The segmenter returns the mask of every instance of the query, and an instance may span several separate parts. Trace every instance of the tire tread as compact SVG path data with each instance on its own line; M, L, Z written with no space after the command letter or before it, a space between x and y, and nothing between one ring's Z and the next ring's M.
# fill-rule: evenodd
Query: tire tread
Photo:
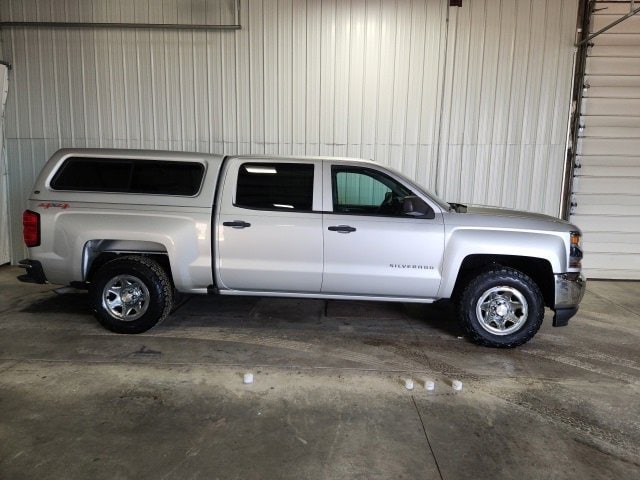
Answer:
M164 300L161 311L158 316L156 321L150 325L148 318L146 322L135 321L127 328L117 328L117 323L113 323L109 320L105 319L99 310L101 302L101 292L94 291L92 295L93 309L100 324L106 328L117 333L141 333L161 323L168 317L172 310L173 306L173 285L165 270L154 260L147 257L135 255L128 255L111 260L103 265L97 273L97 277L112 268L116 267L123 268L128 262L142 266L150 270L155 277L154 281L159 290L161 296ZM140 325L140 327L134 327L133 324Z
M497 266L484 271L471 280L463 290L458 303L458 314L463 331L469 340L479 345L496 348L513 348L522 345L532 339L541 327L544 316L544 301L541 291L529 276L518 270L509 267ZM533 296L534 304L529 306L529 314L534 316L531 320L527 320L522 329L510 335L506 336L504 341L498 341L488 338L474 328L473 322L469 317L469 311L475 312L474 293L479 289L481 284L487 282L491 278L497 282L511 282L515 280L524 284L531 290L527 293ZM505 339L513 336L512 340Z

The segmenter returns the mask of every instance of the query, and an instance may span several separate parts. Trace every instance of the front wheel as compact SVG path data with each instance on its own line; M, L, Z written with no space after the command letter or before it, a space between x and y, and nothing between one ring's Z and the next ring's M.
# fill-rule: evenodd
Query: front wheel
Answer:
M544 315L544 301L539 288L529 276L515 269L504 267L495 267L476 276L464 289L458 304L459 317L463 328L471 341L478 344L492 347L509 348L521 345L532 339L541 326Z
M127 333L132 334L145 332L166 318L170 312L173 304L173 291L171 283L167 275L160 265L155 261L146 257L128 256L110 261L103 265L97 272L93 280L90 290L90 299L92 307L99 322L106 328L117 333Z

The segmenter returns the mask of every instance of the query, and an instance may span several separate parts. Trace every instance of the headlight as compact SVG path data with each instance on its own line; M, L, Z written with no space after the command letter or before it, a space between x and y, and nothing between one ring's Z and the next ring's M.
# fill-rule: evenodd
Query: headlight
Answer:
M582 242L582 237L580 232L574 232L576 231L570 233L570 253L569 268L581 268L581 261L583 257Z

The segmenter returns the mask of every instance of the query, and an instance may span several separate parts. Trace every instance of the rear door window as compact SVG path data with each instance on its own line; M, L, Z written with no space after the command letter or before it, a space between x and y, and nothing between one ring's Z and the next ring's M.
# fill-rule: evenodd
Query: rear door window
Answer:
M245 163L240 166L236 191L235 206L253 209L291 211L311 211L313 199L314 164L276 163Z

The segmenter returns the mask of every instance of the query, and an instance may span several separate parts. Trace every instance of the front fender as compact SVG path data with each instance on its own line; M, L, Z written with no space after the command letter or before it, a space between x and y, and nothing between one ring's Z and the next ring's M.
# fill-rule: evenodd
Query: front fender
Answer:
M567 252L565 242L561 232L544 232L513 230L493 230L465 227L456 227L447 233L444 258L443 279L438 293L438 298L450 298L463 262L469 255L505 255L538 258L548 261L554 273L559 273L566 270L567 260Z

